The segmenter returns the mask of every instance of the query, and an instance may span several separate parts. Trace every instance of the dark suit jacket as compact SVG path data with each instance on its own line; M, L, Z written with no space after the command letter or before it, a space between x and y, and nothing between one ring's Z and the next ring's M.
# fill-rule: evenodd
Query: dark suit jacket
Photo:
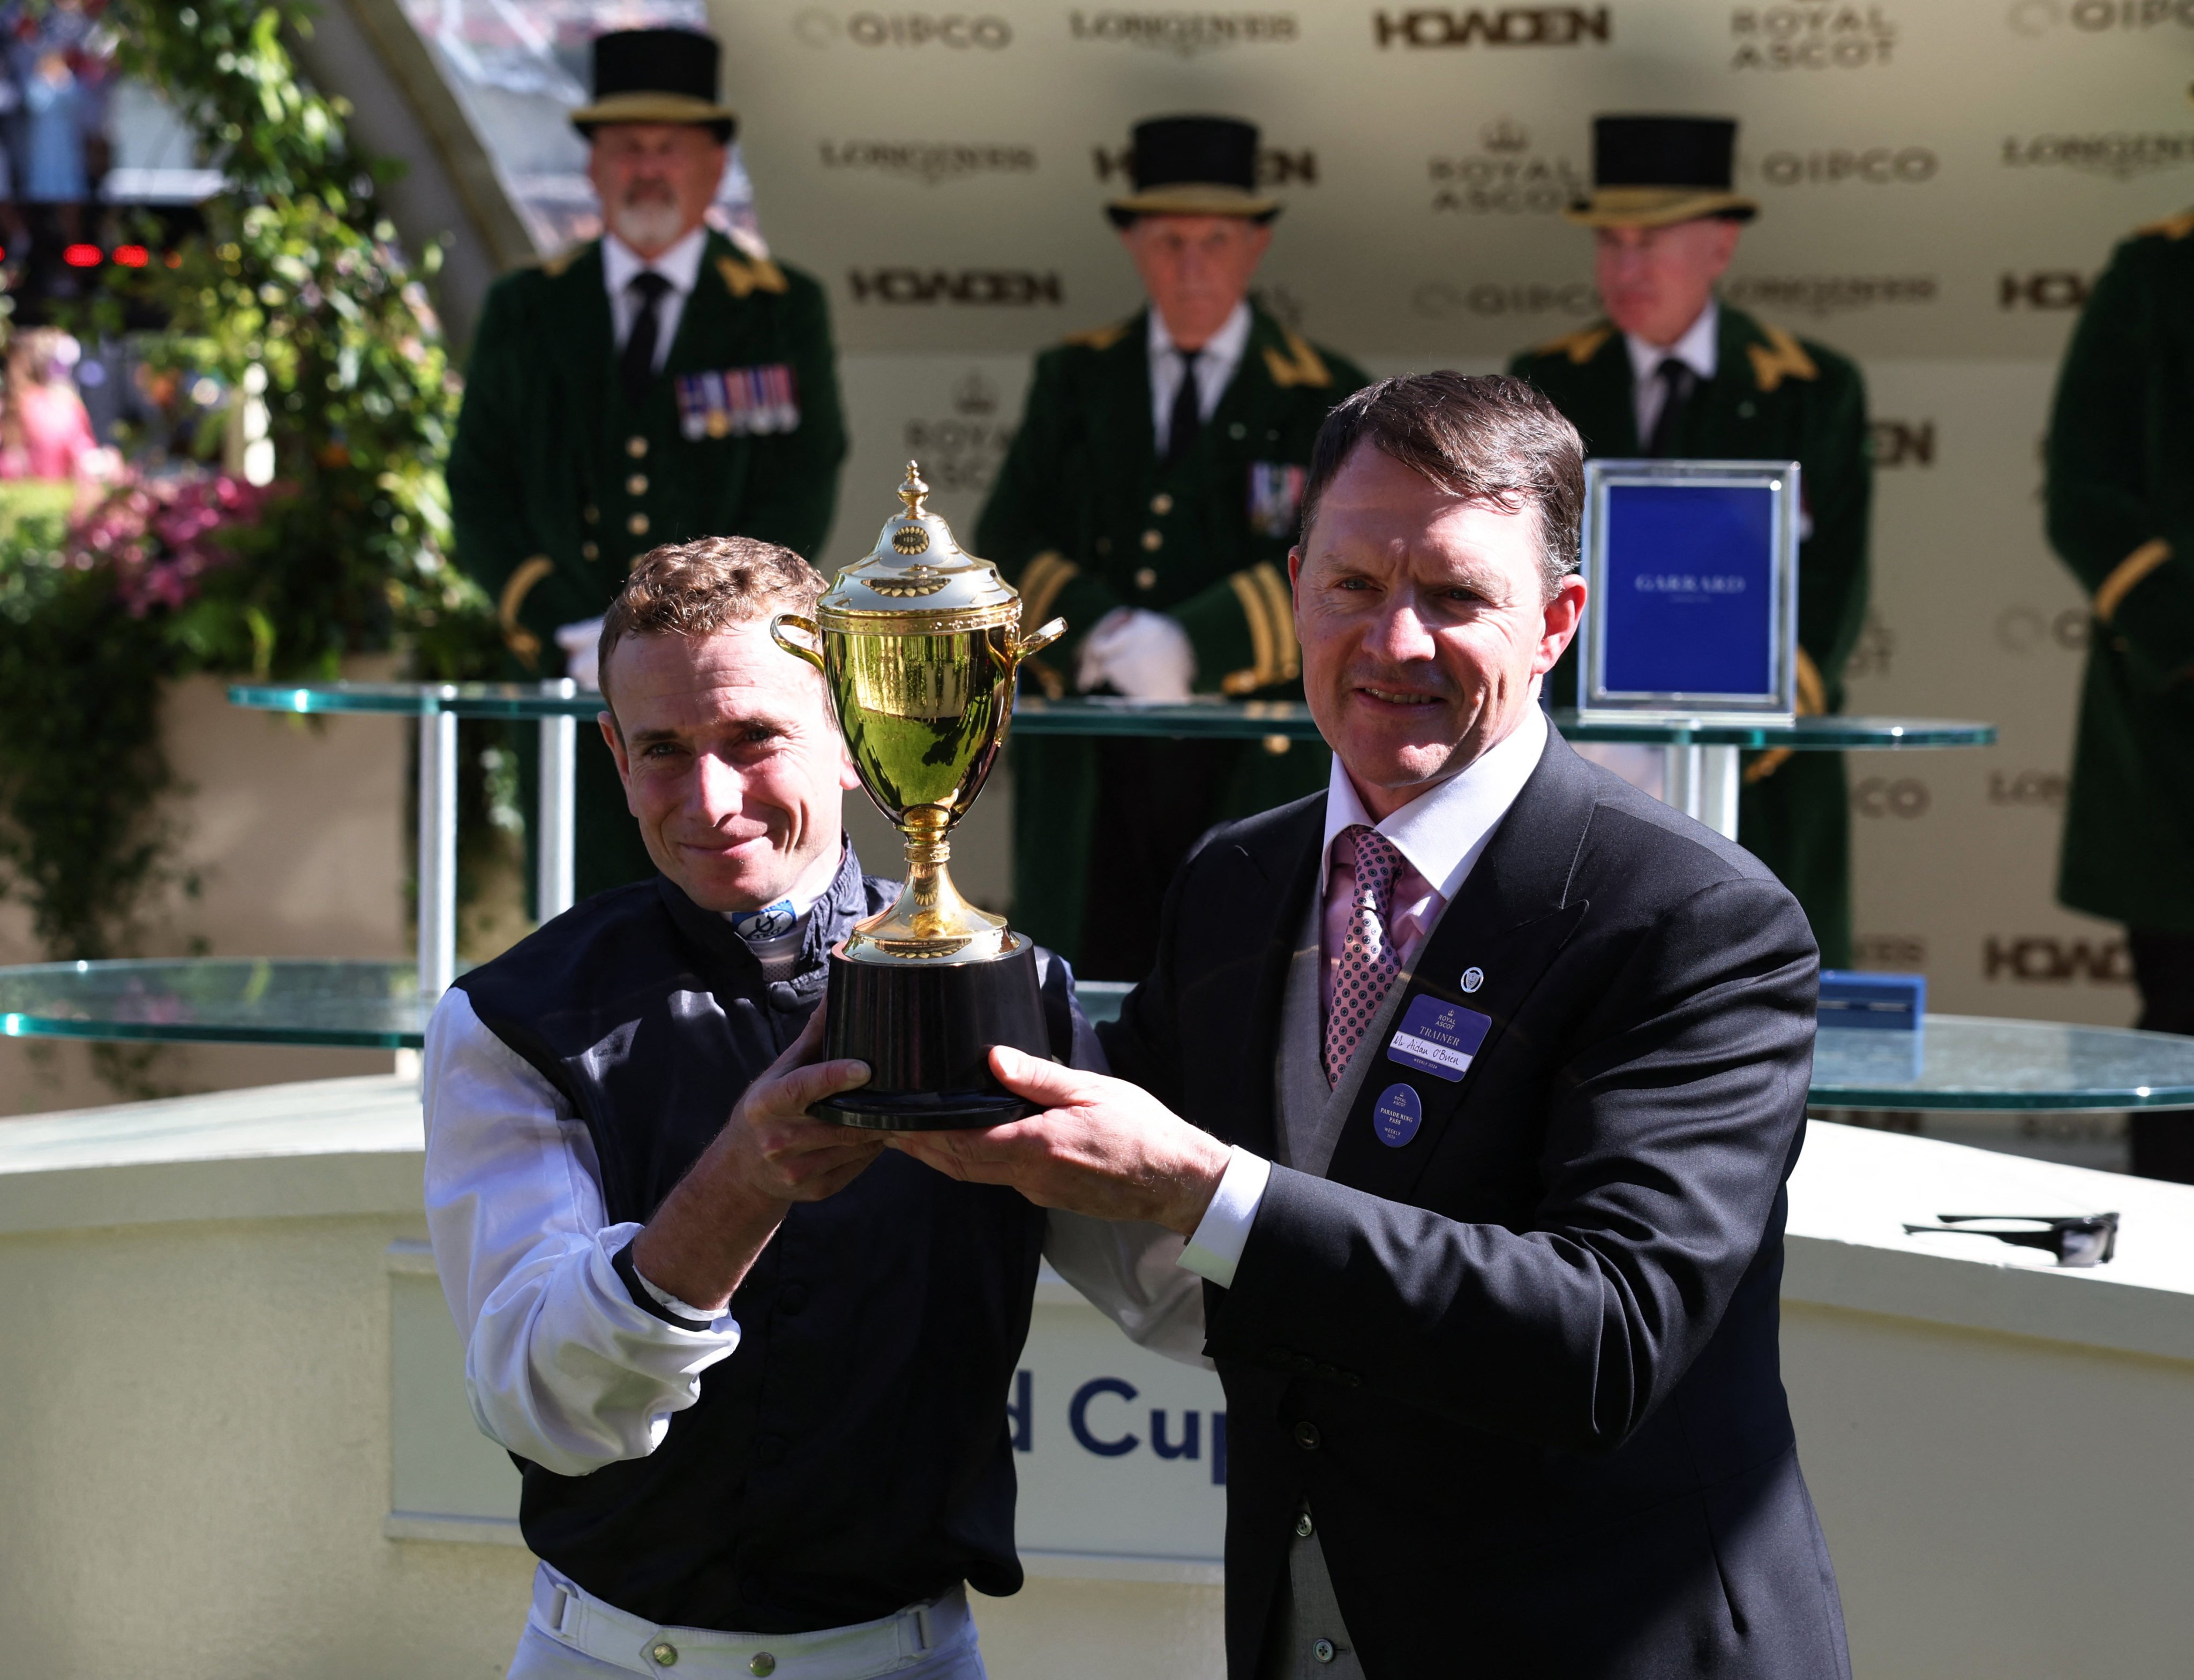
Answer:
M1813 1038L1818 953L1796 902L1751 856L1577 756L1558 735L1418 959L1417 989L1491 1017L1490 1030L1460 1083L1416 1075L1381 1055L1323 1180L1276 1166L1231 1289L1208 1289L1209 1345L1229 1395L1228 1641L1231 1674L1257 1673L1296 1512L1309 1500L1348 1631L1370 1675L1847 1677L1841 1608L1823 1537L1798 1471L1777 1350L1786 1179L1800 1149ZM1220 1138L1270 1157L1275 1152L1274 1039L1288 955L1317 878L1323 805L1315 797L1213 832L1172 886L1157 965L1103 1035L1114 1068ZM1420 1093L1422 1124L1403 1146L1382 1144L1370 1110L1399 1081Z

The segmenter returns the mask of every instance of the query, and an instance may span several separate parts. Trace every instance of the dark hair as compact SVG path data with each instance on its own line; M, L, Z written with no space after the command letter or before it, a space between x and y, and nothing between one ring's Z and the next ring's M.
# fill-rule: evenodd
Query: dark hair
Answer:
M824 577L790 548L747 537L722 536L659 547L639 557L604 617L599 645L599 670L606 701L608 672L614 647L626 636L667 634L700 638L778 611L809 614L826 588Z
M1301 536L1306 545L1324 492L1354 450L1364 443L1456 496L1492 503L1511 513L1531 509L1537 514L1543 588L1549 598L1564 576L1577 569L1583 496L1583 446L1579 433L1546 397L1524 381L1501 376L1476 376L1439 371L1389 378L1356 392L1329 412L1317 437L1301 502Z

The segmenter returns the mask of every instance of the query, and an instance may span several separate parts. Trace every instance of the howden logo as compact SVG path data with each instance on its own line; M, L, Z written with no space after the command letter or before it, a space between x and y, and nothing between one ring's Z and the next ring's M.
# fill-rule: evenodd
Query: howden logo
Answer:
M1878 468L1932 467L1936 461L1936 423L1931 420L1915 422L1882 419L1869 423L1869 442L1874 465Z
M933 305L1025 307L1064 304L1063 284L1057 272L996 270L922 270L909 267L848 270L848 284L855 302L893 305Z
M1371 14L1375 43L1382 49L1398 46L1411 49L1522 46L1574 46L1591 43L1606 43L1611 40L1611 9L1604 7L1550 7L1454 9L1422 8L1398 12L1381 9Z
M2128 948L2124 938L2101 940L2036 936L2012 937L1991 935L1985 939L1983 955L1984 979L2062 984L2081 978L2093 983L2118 986L2132 984L2133 978Z
M2023 274L2005 272L1999 278L1998 307L2006 311L2025 308L2044 311L2075 310L2084 305L2091 287L2088 278L2077 271L2036 271Z

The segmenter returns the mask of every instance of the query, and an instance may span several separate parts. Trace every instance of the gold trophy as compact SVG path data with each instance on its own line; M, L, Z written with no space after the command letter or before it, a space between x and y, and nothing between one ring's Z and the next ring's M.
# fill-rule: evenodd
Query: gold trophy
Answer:
M777 645L821 670L846 746L868 795L905 837L908 880L891 909L858 925L830 955L826 1053L869 1063L870 1083L817 1104L818 1116L845 1125L898 1130L980 1127L1019 1118L1032 1106L1000 1087L988 1069L989 1047L1003 1042L1042 1058L1049 1054L1031 942L958 896L946 871L951 829L970 810L1004 743L1012 714L1018 662L1065 633L1063 619L1020 635L1020 598L991 564L962 549L945 520L923 506L928 488L911 461L899 494L905 511L885 525L870 554L841 571L811 618L781 613L770 624ZM807 633L813 647L787 638L787 627Z

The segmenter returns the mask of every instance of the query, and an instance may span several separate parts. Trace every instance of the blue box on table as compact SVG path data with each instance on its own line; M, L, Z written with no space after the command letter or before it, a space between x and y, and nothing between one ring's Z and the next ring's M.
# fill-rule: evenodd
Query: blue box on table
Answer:
M1921 1027L1926 1012L1926 978L1922 975L1824 970L1820 975L1818 1023L1823 1029L1918 1031Z

